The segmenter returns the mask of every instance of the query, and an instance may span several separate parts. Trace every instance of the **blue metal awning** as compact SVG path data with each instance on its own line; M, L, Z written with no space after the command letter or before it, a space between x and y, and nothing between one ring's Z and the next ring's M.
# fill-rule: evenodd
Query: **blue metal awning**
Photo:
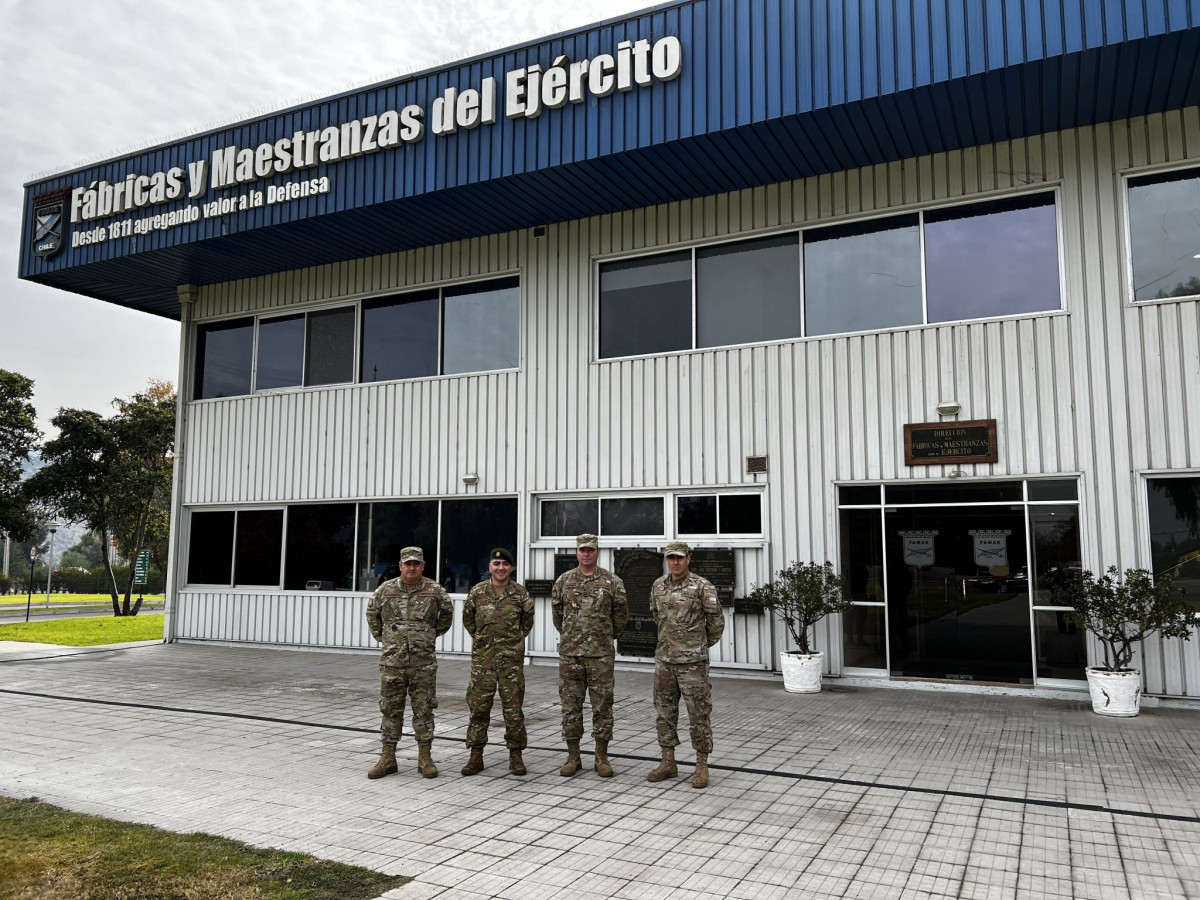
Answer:
M818 0L698 0L677 3L256 119L26 185L20 277L165 316L178 317L176 285L214 283L667 202L1200 104L1200 0L850 0L840 5ZM302 179L328 177L329 192L82 245L43 259L33 252L34 209L39 196L188 165L228 146L245 148L415 104L429 117L434 99L448 88L478 88L486 77L496 78L500 94L496 122L376 152L260 179L69 226L72 233L126 218L147 217ZM545 110L535 119L504 116L505 73L537 63L546 71L565 55L570 63L616 52L621 41L675 39L682 51L682 75Z

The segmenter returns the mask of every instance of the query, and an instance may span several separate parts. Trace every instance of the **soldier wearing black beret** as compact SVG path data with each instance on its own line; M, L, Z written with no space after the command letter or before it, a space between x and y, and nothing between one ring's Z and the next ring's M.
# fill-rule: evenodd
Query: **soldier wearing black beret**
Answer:
M470 751L469 761L462 769L462 775L475 775L484 768L482 753L487 743L487 734L495 693L499 691L505 725L505 741L510 753L509 770L516 775L527 774L521 753L528 743L523 714L525 639L533 627L534 606L524 587L511 579L515 558L507 548L495 548L489 554L490 579L474 586L468 594L463 611L464 627L473 639L471 673L466 699L471 714L466 743Z

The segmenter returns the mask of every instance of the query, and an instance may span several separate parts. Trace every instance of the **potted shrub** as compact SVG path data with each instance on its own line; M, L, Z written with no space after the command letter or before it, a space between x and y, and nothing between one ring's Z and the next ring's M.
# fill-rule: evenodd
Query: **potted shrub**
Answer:
M822 564L794 562L778 572L774 580L764 585L754 587L747 600L780 615L799 650L781 652L780 657L785 689L791 692L808 693L820 691L824 652L813 652L809 646L810 629L828 614L849 610L850 602L843 594L843 580L835 571L831 562L827 561Z
M1104 665L1087 668L1086 673L1094 712L1101 715L1127 717L1136 716L1139 711L1142 682L1140 671L1130 667L1136 643L1158 631L1163 637L1190 639L1195 613L1183 598L1183 590L1173 587L1170 575L1162 575L1156 580L1144 569L1127 569L1122 580L1116 567L1112 565L1100 579L1087 570L1076 580L1053 589L1054 602L1074 608L1071 618L1096 636L1104 650Z

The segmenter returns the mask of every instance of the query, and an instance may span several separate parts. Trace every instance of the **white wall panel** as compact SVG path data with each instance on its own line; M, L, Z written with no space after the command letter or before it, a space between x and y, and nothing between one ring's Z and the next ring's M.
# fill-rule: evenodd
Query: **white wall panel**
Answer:
M185 504L497 493L628 490L769 484L766 524L773 569L793 559L837 559L835 481L945 478L952 467L968 478L1081 473L1085 566L1143 565L1138 472L1200 469L1200 303L1179 301L1130 306L1125 296L1124 173L1200 158L1200 111L1188 110L549 226L543 238L520 232L202 289L195 315L201 320L374 294L410 286L489 274L521 272L523 294L520 372L294 392L189 404ZM666 249L754 229L799 226L1043 185L1059 190L1065 310L1061 313L595 363L595 258L640 251ZM946 397L962 402L962 418L997 418L1000 457L996 464L906 467L903 459L902 426L937 419L935 405ZM1150 691L1196 694L1200 681L1200 642L1148 650ZM771 665L770 629L734 619L732 657ZM232 630L232 614L211 594L192 636ZM839 623L830 620L817 635L835 672L841 667ZM538 551L529 556L531 577L551 577L549 557ZM744 457L768 455L768 475L745 475ZM459 477L465 469L480 473L479 487L465 489ZM532 647L550 648L552 635L540 632Z

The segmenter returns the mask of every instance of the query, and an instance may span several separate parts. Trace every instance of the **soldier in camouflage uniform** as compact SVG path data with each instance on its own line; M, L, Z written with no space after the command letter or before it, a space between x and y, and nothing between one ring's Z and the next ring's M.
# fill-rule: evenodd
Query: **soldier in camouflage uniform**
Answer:
M426 778L437 777L438 771L431 758L431 743L433 736L437 664L434 641L451 627L453 612L452 601L444 589L433 580L423 577L424 563L422 548L406 546L401 552L401 577L384 582L374 593L366 611L368 625L374 638L382 643L380 696L382 753L378 762L368 773L368 778L377 779L398 771L394 750L402 732L406 693L410 699L413 717L412 724L418 743L418 771Z
M614 641L628 622L628 607L625 587L621 579L598 565L598 537L592 533L577 536L577 567L563 574L556 580L551 593L553 621L561 636L559 647L559 691L563 713L563 737L568 747L568 758L560 770L561 776L572 776L581 770L580 742L583 732L583 703L585 691L590 692L593 715L592 729L595 742L595 769L602 778L615 774L606 754L613 730Z
M665 554L669 573L654 581L650 598L651 612L658 629L655 663L654 700L658 741L662 751L662 762L646 777L653 783L678 776L673 748L679 744L677 729L679 699L681 694L687 705L692 746L696 753L696 766L692 782L694 788L703 788L708 786L708 756L712 749L711 714L708 649L720 639L724 628L724 619L715 588L707 579L689 572L690 550L685 542L667 543Z
M487 743L487 733L495 692L499 690L505 724L505 740L510 753L509 771L516 775L526 775L521 751L528 745L522 706L525 686L523 668L525 639L533 627L534 604L523 586L510 580L515 559L507 549L497 548L490 553L489 564L490 580L475 585L468 594L463 611L463 624L473 640L471 672L466 698L470 713L466 743L471 752L469 760L462 770L462 775L474 775L483 769L482 749Z

